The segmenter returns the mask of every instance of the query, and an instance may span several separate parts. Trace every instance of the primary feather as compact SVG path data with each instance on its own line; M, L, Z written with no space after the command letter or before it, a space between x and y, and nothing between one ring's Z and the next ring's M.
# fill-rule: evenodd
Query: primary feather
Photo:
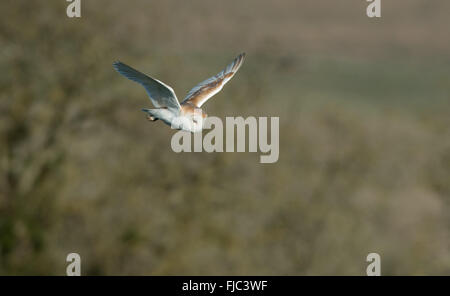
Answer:
M156 79L150 77L121 62L117 61L118 62L113 63L113 66L119 73L127 78L140 84L144 87L154 106L158 108L162 108L166 107L171 109L175 111L180 109L180 105L177 98L175 93L171 87Z
M183 102L189 102L193 104L198 107L200 107L209 99L220 91L227 82L231 79L241 66L245 58L245 53L242 53L237 57L222 71L216 75L205 80L200 83L190 90Z

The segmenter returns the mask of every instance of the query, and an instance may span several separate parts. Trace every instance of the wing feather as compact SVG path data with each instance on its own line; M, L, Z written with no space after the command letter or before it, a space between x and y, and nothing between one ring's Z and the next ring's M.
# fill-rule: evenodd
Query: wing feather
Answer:
M189 91L183 102L189 102L193 104L198 107L200 107L210 98L219 92L227 82L231 79L241 66L245 58L245 53L242 53L237 57L222 71L216 75L205 80L197 85Z
M158 80L150 77L121 62L118 61L113 63L113 66L116 71L127 78L140 84L144 87L151 101L155 107L160 108L166 107L170 109L178 110L181 108L175 93L173 89L169 86Z

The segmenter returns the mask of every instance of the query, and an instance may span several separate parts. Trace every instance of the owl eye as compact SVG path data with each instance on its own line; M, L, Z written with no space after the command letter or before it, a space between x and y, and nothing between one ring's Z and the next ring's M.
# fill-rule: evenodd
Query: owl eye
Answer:
M193 119L193 122L197 124L198 123L196 119Z

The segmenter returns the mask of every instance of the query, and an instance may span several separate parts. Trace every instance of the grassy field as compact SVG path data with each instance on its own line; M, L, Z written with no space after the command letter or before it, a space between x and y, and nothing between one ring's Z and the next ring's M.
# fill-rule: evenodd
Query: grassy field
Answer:
M267 0L227 1L82 1L82 19L67 19L65 1L1 1L0 36L0 165L0 275L65 274L66 254L73 252L81 254L83 275L172 275L176 274L213 275L365 275L367 254L374 251L381 255L383 275L449 274L450 268L450 41L447 33L449 1L383 1L382 18L376 21L365 16L366 1L271 1ZM148 123L139 108L151 106L143 89L115 73L111 63L118 59L171 85L181 99L193 85L217 73L241 51L247 51L246 63L225 89L205 105L207 114L219 116L280 116L280 158L276 164L259 164L259 153L175 153L170 149L171 129L160 122Z

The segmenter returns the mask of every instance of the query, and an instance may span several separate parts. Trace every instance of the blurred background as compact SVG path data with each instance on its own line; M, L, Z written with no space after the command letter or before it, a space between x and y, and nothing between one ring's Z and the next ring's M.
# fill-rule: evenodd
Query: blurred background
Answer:
M1 0L0 7L0 275L65 275L67 253L80 253L82 275L365 275L367 253L380 253L382 275L433 275L450 273L450 2L442 0L382 0L382 18L373 20L366 16L367 1L229 0L154 1L82 0L82 18L66 17L67 1ZM259 164L259 153L173 153L169 146L174 131L161 122L149 123L140 109L151 105L143 88L117 74L111 64L118 59L172 86L180 99L197 83L221 71L239 52L248 52L244 65L228 86L205 105L207 114L219 116L280 116L280 156L277 164Z

